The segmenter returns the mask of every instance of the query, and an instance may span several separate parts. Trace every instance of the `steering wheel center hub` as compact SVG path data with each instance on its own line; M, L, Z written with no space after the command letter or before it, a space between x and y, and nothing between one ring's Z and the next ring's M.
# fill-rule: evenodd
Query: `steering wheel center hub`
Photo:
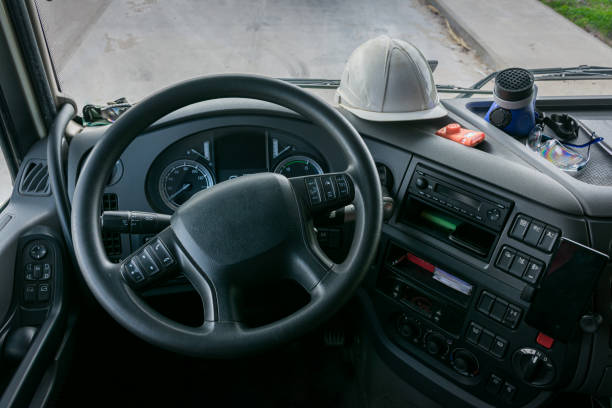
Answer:
M172 227L178 239L197 264L209 272L237 265L265 254L281 250L291 238L300 233L300 216L297 202L290 183L285 177L271 173L248 175L221 183L209 189L201 191L180 207L172 217Z

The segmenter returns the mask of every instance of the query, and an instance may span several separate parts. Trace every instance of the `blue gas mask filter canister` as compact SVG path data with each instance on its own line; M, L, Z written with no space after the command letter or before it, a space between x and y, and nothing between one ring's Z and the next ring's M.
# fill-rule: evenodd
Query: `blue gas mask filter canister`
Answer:
M534 127L536 119L535 106L537 94L537 87L534 83L534 78L531 72L522 68L511 68L500 71L495 78L494 93L493 97L494 101L484 119L509 134L515 137L526 137Z

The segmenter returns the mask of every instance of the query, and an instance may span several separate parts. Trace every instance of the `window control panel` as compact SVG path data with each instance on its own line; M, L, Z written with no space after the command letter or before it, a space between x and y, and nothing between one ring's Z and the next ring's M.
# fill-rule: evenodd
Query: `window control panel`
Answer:
M59 255L54 244L46 239L38 239L34 238L25 240L21 248L20 261L17 265L17 276L21 277L21 303L26 308L47 308L52 298L53 290L53 284L59 260Z
M509 236L547 253L551 253L557 242L561 234L560 230L523 214L518 214L516 217L513 225L509 232Z

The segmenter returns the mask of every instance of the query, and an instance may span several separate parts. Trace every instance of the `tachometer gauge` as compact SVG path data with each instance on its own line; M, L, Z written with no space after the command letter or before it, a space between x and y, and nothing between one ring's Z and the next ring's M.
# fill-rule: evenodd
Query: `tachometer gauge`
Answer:
M195 194L200 191L213 186L214 182L212 174L208 168L204 165L195 161L186 159L176 161L167 166L162 173L159 182L159 192L164 203L170 208L175 210Z
M277 165L274 171L276 173L281 174L289 178L302 176L323 174L322 167L314 160L306 156L292 156L285 159Z

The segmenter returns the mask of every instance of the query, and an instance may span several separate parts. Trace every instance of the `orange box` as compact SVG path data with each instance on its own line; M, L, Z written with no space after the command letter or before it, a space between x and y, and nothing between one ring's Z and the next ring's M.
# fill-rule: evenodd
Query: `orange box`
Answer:
M458 123L452 123L440 129L436 133L436 135L446 138L469 147L475 146L482 142L485 138L485 134L483 132L466 129L462 128Z

